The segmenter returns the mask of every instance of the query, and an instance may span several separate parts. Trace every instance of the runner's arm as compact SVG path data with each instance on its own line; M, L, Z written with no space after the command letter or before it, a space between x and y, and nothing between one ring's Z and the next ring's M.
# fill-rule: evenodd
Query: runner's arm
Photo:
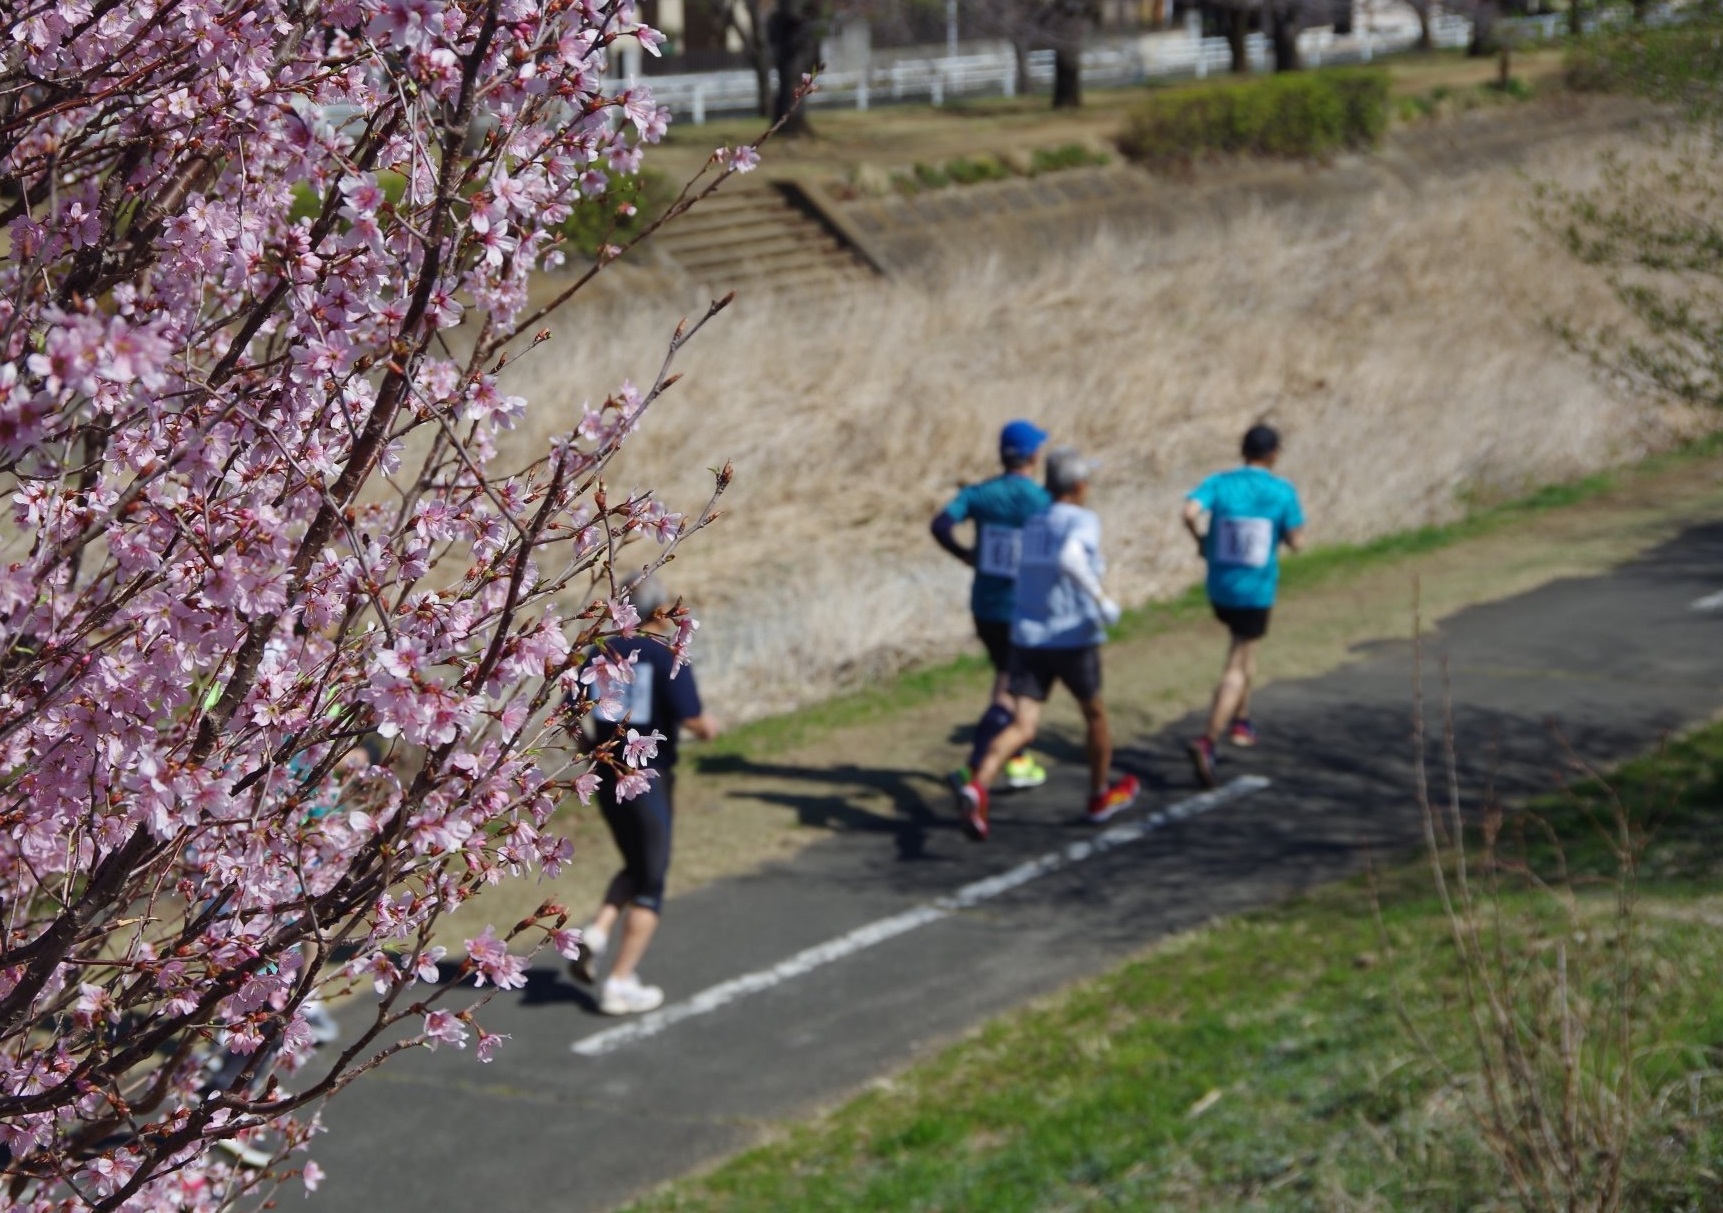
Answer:
M721 731L718 720L710 714L703 714L681 721L681 727L700 741L710 741L715 739Z
M1183 506L1182 515L1183 524L1197 544L1200 553L1202 552L1205 539L1205 533L1201 526L1202 517L1206 511L1199 501L1193 497L1186 499Z
M1108 624L1117 622L1120 614L1120 608L1105 593L1090 564L1087 552L1079 536L1072 534L1066 541L1060 551L1059 566L1100 609L1103 616Z
M1283 535L1283 542L1292 552L1301 552L1305 546L1305 531L1303 525L1286 530Z
M930 527L931 533L940 546L967 565L974 566L976 557L974 549L963 545L957 540L954 531L959 522L947 512L942 511L933 518Z

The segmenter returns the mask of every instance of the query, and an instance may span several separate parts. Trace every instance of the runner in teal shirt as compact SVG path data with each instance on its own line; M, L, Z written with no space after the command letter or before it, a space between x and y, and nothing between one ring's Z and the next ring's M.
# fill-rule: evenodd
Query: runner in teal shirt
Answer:
M1187 498L1182 518L1208 564L1207 593L1216 617L1228 627L1231 638L1225 670L1214 697L1206 733L1189 744L1191 760L1200 783L1217 786L1216 748L1224 733L1236 746L1254 746L1257 734L1249 715L1249 696L1254 673L1256 647L1266 633L1277 592L1281 544L1298 551L1303 541L1304 516L1294 485L1272 471L1280 451L1280 435L1263 424L1248 431L1242 445L1244 467L1207 477Z
M965 488L931 521L932 534L942 547L975 570L970 600L976 631L996 672L988 708L978 722L970 763L950 776L955 787L967 782L994 736L1014 719L1016 700L1008 691L1008 673L1012 651L1011 632L1022 528L1027 520L1050 507L1053 498L1034 476L1047 433L1027 420L1015 420L1004 427L999 438L1003 474ZM1026 752L1013 757L1004 769L1008 785L1017 789L1037 786L1046 780L1046 771ZM974 545L966 547L955 537L955 528L966 520L975 524Z

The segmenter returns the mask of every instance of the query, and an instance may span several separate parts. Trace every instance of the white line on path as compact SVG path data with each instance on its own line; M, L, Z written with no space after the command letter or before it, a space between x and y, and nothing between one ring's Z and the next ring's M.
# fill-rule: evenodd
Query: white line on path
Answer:
M1138 841L1166 825L1200 814L1270 786L1267 777L1245 775L1219 788L1185 800L1138 820L1115 825L1087 840L1075 842L986 879L966 885L950 895L866 925L798 953L769 968L721 982L689 998L578 1040L571 1045L574 1054L598 1056L660 1033L679 1022L712 1012L726 1005L941 919L1099 854Z
M1705 611L1723 608L1723 591L1718 591L1694 601L1691 605L1691 609L1699 611Z

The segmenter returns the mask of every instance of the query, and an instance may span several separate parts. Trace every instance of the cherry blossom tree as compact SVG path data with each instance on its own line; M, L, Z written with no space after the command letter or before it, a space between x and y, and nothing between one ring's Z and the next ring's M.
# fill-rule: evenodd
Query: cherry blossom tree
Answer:
M624 34L658 45L625 0L18 0L5 10L0 67L0 476L12 517L0 540L0 1189L9 1210L210 1210L259 1201L294 1173L312 1188L321 1174L305 1154L319 1102L401 1049L471 1046L482 1060L500 1043L473 1015L483 996L519 985L533 950L576 946L559 906L466 941L458 962L431 945L438 918L492 883L556 870L570 850L547 826L566 794L591 795L595 762L640 763L643 753L578 755L569 738L581 712L627 685L627 665L583 663L592 646L640 626L620 579L658 562L714 516L711 501L689 517L604 480L615 453L672 380L675 353L723 304L669 337L667 356L644 389L619 384L594 408L564 398L566 433L503 468L497 440L529 407L498 381L504 367L548 339L539 323L624 250L611 244L582 272L542 276L564 259L560 226L665 132L667 116L644 92L605 93L605 47ZM303 1004L356 988L376 1012L326 1063L284 1080L312 1051ZM665 215L669 219L757 159L754 145L720 150ZM217 1143L239 1141L273 1164L240 1166ZM697 625L674 607L679 653Z

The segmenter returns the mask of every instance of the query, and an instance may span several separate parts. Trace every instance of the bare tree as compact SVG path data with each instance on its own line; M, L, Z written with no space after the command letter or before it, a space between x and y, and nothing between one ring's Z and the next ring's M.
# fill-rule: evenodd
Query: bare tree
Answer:
M703 0L718 18L727 35L733 33L741 45L756 79L759 115L764 116L771 114L773 101L771 80L772 54L766 31L766 17L760 0Z
M1268 39L1275 72L1300 70L1303 66L1296 38L1302 29L1331 21L1332 5L1330 0L1216 0L1213 6L1223 16L1230 53L1230 71L1243 75L1250 71L1247 40L1253 16L1257 18Z
M819 66L819 38L828 15L826 0L775 0L772 11L766 19L765 30L778 77L770 116L784 134L806 134L811 131L802 104L802 80Z
M1032 91L1028 56L1032 50L1044 47L1054 50L1054 74L1052 104L1056 109L1081 106L1081 56L1085 33L1096 17L1094 0L980 0L971 12L978 31L1010 41L1015 56L1018 91L1026 94Z

